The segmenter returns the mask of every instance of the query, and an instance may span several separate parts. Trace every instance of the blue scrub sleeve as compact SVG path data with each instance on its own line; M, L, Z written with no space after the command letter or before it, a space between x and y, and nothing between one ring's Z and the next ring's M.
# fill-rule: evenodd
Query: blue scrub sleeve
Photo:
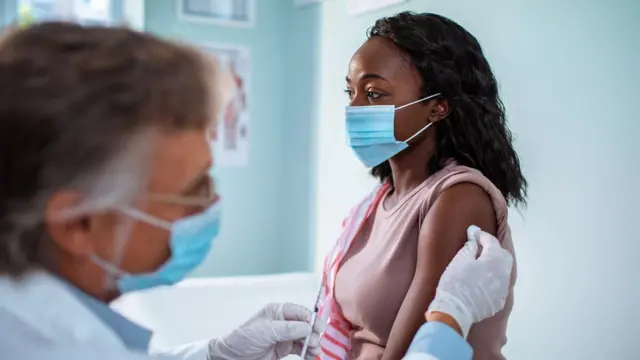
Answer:
M457 332L447 325L439 322L428 322L421 327L414 338L407 354L416 353L424 353L432 356L439 360L472 360L473 351L471 347Z

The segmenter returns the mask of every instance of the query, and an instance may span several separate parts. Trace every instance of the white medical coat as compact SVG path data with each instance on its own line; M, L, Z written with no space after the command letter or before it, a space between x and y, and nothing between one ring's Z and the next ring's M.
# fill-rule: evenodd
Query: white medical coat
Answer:
M2 358L13 359L37 359L39 353L50 354L45 358L52 359L52 348L62 354L68 349L67 355L60 355L60 359L74 359L73 354L78 354L78 359L82 358L78 353L85 348L97 356L85 353L85 359L93 358L129 359L158 358L176 360L208 360L208 347L206 342L196 343L163 352L154 352L152 358L140 351L132 351L118 334L108 326L73 293L69 286L53 276L43 272L37 272L26 276L18 280L0 275L0 351Z

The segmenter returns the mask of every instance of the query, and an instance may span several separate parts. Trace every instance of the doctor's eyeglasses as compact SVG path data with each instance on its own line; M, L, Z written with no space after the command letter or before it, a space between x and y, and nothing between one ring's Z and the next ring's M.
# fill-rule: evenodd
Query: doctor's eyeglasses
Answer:
M206 208L217 203L220 199L220 197L215 186L215 181L213 176L207 174L190 186L184 195L162 194L151 194L146 197L147 200L154 202L160 202L178 205L200 207Z

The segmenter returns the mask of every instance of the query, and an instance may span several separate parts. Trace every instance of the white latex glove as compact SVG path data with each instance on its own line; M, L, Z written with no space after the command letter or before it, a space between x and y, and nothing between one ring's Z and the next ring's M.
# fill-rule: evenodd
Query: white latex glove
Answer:
M212 341L209 347L211 360L223 359L228 360L276 360L292 354L300 354L306 337L312 333L305 360L312 360L319 352L319 334L324 331L325 323L317 320L313 332L309 324L312 312L303 306L292 304L269 304L243 325L227 336Z
M502 247L496 238L472 225L467 231L468 241L452 260L441 277L434 299L428 308L428 312L440 312L450 315L458 322L465 338L473 324L492 316L504 308L510 284L510 279L513 262L513 256ZM483 247L478 257L479 245Z

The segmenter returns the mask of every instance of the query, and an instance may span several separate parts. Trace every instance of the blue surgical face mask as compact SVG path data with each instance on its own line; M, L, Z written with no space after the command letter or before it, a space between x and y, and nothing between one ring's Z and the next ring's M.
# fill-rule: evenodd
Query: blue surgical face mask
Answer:
M170 241L171 255L168 261L157 270L151 273L135 274L130 274L107 262L94 256L92 258L97 264L117 278L118 289L123 293L152 288L165 285L172 285L182 280L191 272L203 262L212 246L213 241L219 233L221 209L220 203L216 203L203 212L180 219L172 223L167 222L135 209L130 208L120 209L123 213L133 218L170 231Z
M394 133L395 112L406 107L431 99L440 95L440 93L438 93L396 108L392 105L347 106L345 111L346 121L347 141L348 145L352 148L359 160L367 167L373 167L378 165L389 159L408 147L408 142L417 136L434 123L430 123L426 125L412 136L403 141L396 140Z

